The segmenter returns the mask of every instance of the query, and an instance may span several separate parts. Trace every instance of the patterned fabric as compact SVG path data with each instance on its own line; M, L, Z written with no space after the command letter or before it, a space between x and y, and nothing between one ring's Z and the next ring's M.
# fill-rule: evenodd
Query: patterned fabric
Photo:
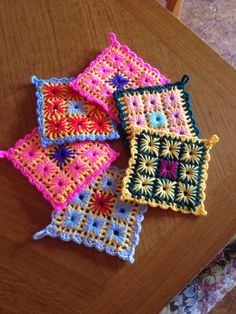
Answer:
M143 215L146 211L147 207L139 205L133 202L124 202L120 201L120 194L122 179L124 175L124 171L114 167L105 170L101 176L96 177L95 181L87 187L84 191L80 192L72 202L66 208L59 212L52 214L52 221L49 226L34 235L34 239L39 239L45 236L58 237L65 241L73 241L78 244L83 244L89 247L94 247L100 251L104 251L108 254L117 256L132 263L134 262L134 258L135 248L139 241L139 234L141 230L141 223L144 217Z
M40 80L33 76L32 81L35 85L37 90L36 94L37 98L37 110L40 136L43 146L55 144L62 144L66 142L73 142L78 140L82 141L87 140L98 140L102 141L107 140L113 140L120 137L116 128L116 123L112 121L102 108L90 103L84 99L75 91L69 86L69 82L73 80L73 78L68 79L64 78L60 79L54 78L47 80Z
M117 106L120 112L120 116L122 127L127 138L130 139L132 134L131 131L132 126L155 128L162 130L169 131L189 136L198 136L199 134L193 115L189 99L189 94L186 92L185 87L189 79L189 78L186 74L181 81L173 84L167 84L163 86L145 87L144 88L120 90L114 92L114 98L115 96Z
M0 151L0 158L6 157L12 161L13 165L25 175L32 184L36 185L37 189L42 192L44 196L52 205L56 210L60 210L66 206L75 196L80 191L84 189L94 178L102 173L116 159L119 154L114 151L105 143L88 141L49 146L45 148L42 147L38 130L34 128L33 132L17 142L14 147L5 152Z
M211 311L211 309L215 306L217 302L221 301L226 294L236 286L236 246L233 251L228 247L223 251L217 255L215 259L205 268L198 275L190 284L188 284L159 314L205 314Z
M151 129L135 128L133 129L135 135L131 142L131 156L123 183L122 196L122 200L131 200L136 201L142 204L148 204L154 207L159 206L165 209L169 208L175 211L180 211L184 213L191 213L195 215L206 215L203 202L205 198L204 192L206 185L208 162L210 158L209 152L213 144L219 140L216 135L209 140L202 140L196 137L188 137Z
M140 58L126 46L122 45L117 41L114 33L109 34L110 42L110 47L104 50L102 54L97 57L95 61L91 62L90 66L72 82L70 84L74 89L80 92L80 94L90 101L100 105L109 113L112 118L120 123L118 111L116 107L113 92L118 89L119 90L126 88L135 88L145 86L162 85L170 81L160 74L158 70L143 62L144 61Z

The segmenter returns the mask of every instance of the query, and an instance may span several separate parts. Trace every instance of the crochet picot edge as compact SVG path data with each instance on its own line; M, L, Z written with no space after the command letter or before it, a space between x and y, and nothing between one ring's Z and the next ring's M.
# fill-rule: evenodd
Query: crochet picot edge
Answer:
M17 147L23 145L24 142L30 139L38 132L38 128L34 128L31 134L27 134L24 138L20 139L16 142L14 146L5 151L0 151L0 158L6 158L12 162L13 166L23 174L27 178L29 182L33 185L42 193L44 197L52 206L56 211L59 211L65 207L66 207L69 202L73 200L78 193L79 192L85 189L85 187L93 181L95 177L99 175L111 165L111 164L120 154L112 149L110 147L106 142L102 143L108 148L110 160L103 164L100 168L93 172L93 174L87 178L83 184L78 185L76 189L68 194L68 200L63 203L58 202L53 200L50 195L48 191L44 189L44 188L41 184L37 182L35 178L30 174L28 170L21 166L19 161L13 158L14 152ZM82 142L86 144L86 141Z
M160 83L161 85L171 81L168 79L163 75L155 68L151 67L149 64L144 62L142 58L138 57L137 57L136 53L135 53L129 49L129 47L125 45L121 45L117 40L116 34L112 32L110 32L108 37L109 37L110 46L106 48L103 51L100 55L98 55L96 59L90 62L89 66L85 69L83 73L79 74L75 80L71 82L70 81L70 85L73 89L77 90L77 86L76 85L78 80L86 73L92 71L92 67L103 58L104 55L113 47L122 47L126 52L128 54L133 57L138 59L139 62L149 70L151 70L155 72L160 78ZM78 89L79 93L90 102L94 102L98 104L104 108L104 109L111 117L114 120L118 123L121 123L120 119L117 119L117 118L109 109L106 103L99 99L90 95L90 94L85 91L81 89Z
M171 136L173 140L175 137L182 138L191 139L193 143L200 140L207 144L204 146L208 149L207 153L204 158L205 159L205 163L203 167L203 173L202 175L203 179L200 185L202 189L202 193L200 193L202 199L201 204L197 207L195 211L188 211L184 209L176 207L175 205L170 207L164 200L162 204L148 200L147 202L143 196L139 199L131 196L131 194L126 187L128 184L129 178L132 173L133 165L133 161L135 160L135 156L138 152L137 148L136 133L140 133L145 128L137 127L132 126L132 136L130 148L131 157L130 157L126 171L125 177L124 177L122 182L121 201L134 201L141 204L147 204L152 207L159 207L163 209L170 209L177 212L179 211L185 214L193 214L197 216L207 215L207 211L205 210L204 201L206 196L205 192L206 186L206 181L208 176L207 172L208 168L208 163L210 160L210 156L209 152L214 144L218 142L220 138L216 135L214 135L209 139L200 139L197 137L190 137L183 135L178 135L172 132L159 131L150 127L149 129L147 130L153 134L158 134L158 136L162 136L167 134Z
M123 260L129 262L133 264L135 260L134 257L135 251L138 245L140 237L139 235L142 229L142 223L144 219L144 215L148 210L148 206L141 206L139 209L139 214L136 215L136 221L134 227L132 246L132 248L128 255L126 251L117 252L112 250L109 246L101 246L97 243L92 242L85 238L79 237L75 237L75 235L68 232L63 233L61 232L57 233L57 229L53 223L55 216L57 212L53 211L51 215L51 223L43 229L33 235L33 240L38 240L46 236L54 238L60 238L61 240L66 242L71 241L75 242L77 244L82 244L90 248L94 248L101 252L104 252L109 255L113 256L117 256ZM115 166L111 166L110 169L113 171L121 173L122 169ZM123 171L122 174L123 176Z
M198 137L200 136L200 132L197 126L196 119L195 121L194 115L190 101L190 95L186 90L186 85L190 79L189 75L185 74L182 79L183 80L173 83L168 83L162 86L151 86L143 87L135 89L130 89L120 90L114 91L113 95L114 95L116 101L116 105L119 111L120 121L121 119L121 124L123 132L122 133L128 140L132 138L132 135L127 133L126 115L124 113L124 105L120 100L124 94L129 94L127 93L133 94L138 93L142 94L146 91L152 92L157 90L160 94L165 88L169 90L173 87L178 87L182 89L183 93L182 98L186 104L187 105L183 109L186 115L187 122L190 129L191 133Z
M44 103L42 90L41 92L40 87L46 83L63 83L65 84L70 82L74 80L76 78L54 78L56 77L49 79L39 79L35 76L31 76L31 83L35 85L36 89L36 93L35 94L37 98L37 109L36 111L38 116L39 132L41 140L43 147L47 147L49 145L59 144L57 145L63 144L66 142L83 141L87 140L91 140L95 141L96 140L100 141L113 140L117 139L120 137L117 129L117 123L111 120L111 123L114 128L114 129L113 133L112 131L109 136L99 135L89 134L91 135L84 135L82 134L74 136L71 135L67 137L61 138L57 140L51 140L47 137L44 135L44 131L45 127L43 121L44 118L42 112L43 103Z

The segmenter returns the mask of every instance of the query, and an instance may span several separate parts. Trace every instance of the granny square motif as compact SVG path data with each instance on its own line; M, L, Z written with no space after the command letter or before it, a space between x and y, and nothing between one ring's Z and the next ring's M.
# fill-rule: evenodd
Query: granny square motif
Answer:
M121 199L124 200L136 201L142 204L148 204L154 207L159 206L165 209L169 208L175 211L180 211L184 213L191 213L195 215L206 215L207 213L204 208L205 191L207 176L208 163L210 159L209 152L213 144L219 140L215 134L210 140L193 137L189 137L152 129L134 128L134 137L131 141L131 156L123 183L122 195Z
M32 83L35 84L37 90L36 94L37 98L37 110L40 136L43 146L55 144L62 144L66 142L82 141L87 140L100 140L98 141L113 140L119 138L119 136L116 125L100 106L92 104L83 98L74 90L69 86L69 82L73 80L73 78L62 78L60 79L54 78L47 80L40 80L33 76L32 79Z
M73 81L69 84L83 96L90 101L100 105L109 113L112 118L120 123L118 111L115 105L115 101L112 93L116 90L121 90L125 88L135 88L144 86L161 85L169 82L169 80L159 73L159 71L147 64L126 46L122 45L118 42L114 33L110 33L109 37L110 41L110 46L104 50L102 54L97 57L96 60L91 62L88 68Z
M13 165L25 175L32 184L36 186L38 190L42 192L44 196L52 205L57 210L61 210L77 195L79 191L84 190L87 184L91 183L95 177L101 174L116 159L119 154L112 150L107 143L100 142L86 141L82 142L68 143L61 145L54 145L43 148L40 139L37 127L33 132L17 142L14 147L6 151L0 151L0 158L5 157L12 161Z
M196 125L191 108L189 95L186 90L186 84L190 77L185 74L181 81L173 84L167 84L163 86L144 87L144 88L120 90L114 92L114 98L115 96L117 106L120 112L120 116L122 127L125 135L129 140L131 137L131 126L137 126L147 128L151 128L174 132L178 134L181 134L189 136L199 136L199 131L196 126Z
M117 256L132 263L134 262L134 257L135 249L139 241L139 234L141 230L141 223L144 218L143 214L147 211L147 206L139 205L133 202L120 201L120 193L122 184L122 180L125 171L115 167L111 167L105 171L99 176L83 191L77 194L74 200L64 209L60 212L53 213L51 223L44 229L34 235L34 239L39 239L45 236L56 237L60 238L64 241L73 241L78 244L83 244L89 247L94 247L100 251L104 251L108 254Z

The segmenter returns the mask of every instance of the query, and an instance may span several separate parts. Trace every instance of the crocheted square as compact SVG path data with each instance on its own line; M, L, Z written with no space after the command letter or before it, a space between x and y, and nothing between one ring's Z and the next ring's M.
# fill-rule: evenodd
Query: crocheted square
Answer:
M17 142L14 147L6 151L0 151L0 158L7 157L13 164L16 168L20 170L37 189L42 192L44 196L52 205L57 210L61 210L81 191L85 188L87 184L91 183L95 177L101 174L116 159L119 154L110 148L108 144L101 142L86 141L82 142L68 143L61 145L54 145L43 148L40 139L37 127L33 132Z
M160 130L169 131L188 136L199 136L199 131L196 125L190 103L190 97L186 90L186 84L189 80L189 76L185 75L184 76L181 81L173 84L167 84L163 86L157 86L134 89L128 89L114 92L114 96L116 100L116 104L119 110L122 127L125 136L129 139L131 138L131 127L134 126L155 128Z
M53 213L51 223L44 229L34 235L34 239L39 239L45 236L56 237L60 238L64 241L73 241L78 244L83 244L89 247L94 247L100 251L104 251L108 254L117 256L132 263L134 262L134 257L135 249L139 241L139 234L141 230L141 223L144 218L143 214L147 211L147 206L139 205L137 203L121 201L120 196L122 181L125 171L115 167L111 167L105 171L99 176L83 191L79 193L76 197L67 207L60 212Z
M219 140L215 134L210 140L184 136L153 129L146 129L135 127L133 131L135 135L131 141L131 157L124 179L121 200L136 201L142 204L147 204L153 207L159 206L165 209L169 208L175 211L180 211L184 213L191 213L195 215L207 215L204 207L205 191L207 176L208 163L210 159L209 152L213 144Z
M32 79L32 83L35 84L37 90L36 94L37 98L37 110L40 136L43 146L55 144L62 144L66 142L82 141L87 140L100 140L98 141L113 140L119 138L117 126L105 112L101 107L92 104L83 98L74 90L69 86L69 82L73 80L73 78L60 78L62 79L53 78L46 80L40 80L33 76Z
M169 82L169 80L159 73L159 71L147 64L126 46L122 45L118 42L114 33L110 33L109 36L110 42L110 46L104 50L102 54L97 57L96 60L91 62L88 68L73 81L69 84L89 101L97 103L105 109L109 113L112 118L120 123L118 111L116 107L114 98L112 93L116 90L121 90L125 88L135 88L145 86L162 85Z

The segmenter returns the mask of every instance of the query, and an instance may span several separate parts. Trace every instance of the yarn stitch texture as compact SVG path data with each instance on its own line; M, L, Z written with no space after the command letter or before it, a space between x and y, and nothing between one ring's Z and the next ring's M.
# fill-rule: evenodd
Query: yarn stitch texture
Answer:
M116 90L121 90L125 88L134 88L146 86L161 85L169 82L169 79L159 73L159 71L146 63L126 46L122 45L118 42L114 33L109 33L110 46L103 51L95 60L91 62L89 66L83 73L79 74L75 80L70 83L70 86L80 93L84 97L90 101L98 104L104 108L115 121L120 122L118 111L116 107L113 92Z
M133 263L134 257L135 249L139 241L139 234L141 231L141 223L144 218L144 214L147 210L147 206L139 205L133 202L120 201L120 194L122 183L122 179L124 175L125 171L115 167L111 167L105 171L95 179L93 183L87 186L85 190L77 194L76 198L64 209L60 212L56 212L52 213L52 220L50 224L41 231L37 232L32 238L39 239L45 236L49 236L55 238L57 237L64 241L73 241L78 244L83 244L88 247L94 247L100 251L104 251L108 254L115 256Z
M134 136L131 142L131 157L129 161L129 165L126 171L126 175L123 180L123 186L121 200L136 201L142 204L147 204L153 207L159 206L164 209L170 209L196 215L206 215L207 213L204 207L205 192L207 176L208 164L210 157L209 152L213 144L219 140L215 134L210 140L184 136L153 129L146 129L133 127Z
M186 84L189 80L189 76L185 75L180 82L178 82L171 84L166 84L163 86L157 86L134 89L128 89L120 91L115 91L114 95L118 109L119 109L122 128L127 139L132 137L131 127L135 126L147 128L153 128L161 130L168 131L188 136L199 136L199 131L196 124L192 110L191 111L190 97L186 90Z
M119 136L116 123L106 114L102 108L92 104L83 98L74 90L68 84L75 78L52 78L48 80L41 80L33 76L32 78L32 82L36 87L38 121L41 140L44 147L54 144L62 144L66 142L82 141L87 140L97 140L101 141L118 139Z
M38 127L33 132L17 142L14 147L5 152L1 151L0 158L7 157L17 169L21 171L38 190L43 193L44 197L51 203L55 210L61 210L81 191L106 169L108 168L113 161L117 158L119 154L110 148L107 143L99 142L87 141L71 143L67 143L62 145L54 145L43 148L41 144Z

